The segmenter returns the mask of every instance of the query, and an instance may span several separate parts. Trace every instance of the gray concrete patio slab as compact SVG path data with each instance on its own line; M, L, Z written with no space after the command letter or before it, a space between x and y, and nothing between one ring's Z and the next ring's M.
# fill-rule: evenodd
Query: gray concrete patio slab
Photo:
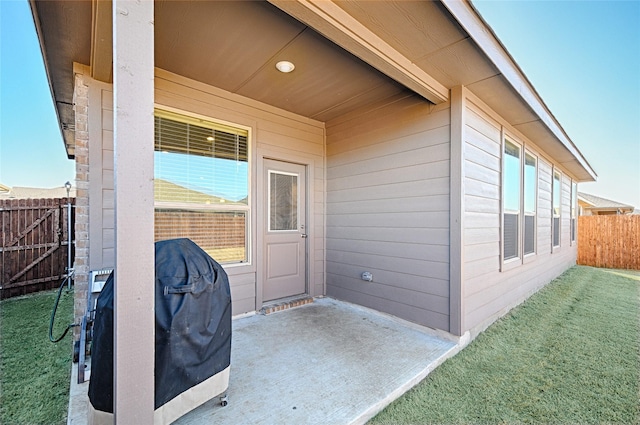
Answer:
M327 298L322 298L303 306L267 315L255 315L234 320L232 332L231 374L228 392L229 404L223 408L215 398L179 419L175 424L323 424L362 424L421 380L438 365L458 351L463 345L443 334L361 307ZM83 414L86 410L86 385L75 385L72 377L69 424L84 424Z

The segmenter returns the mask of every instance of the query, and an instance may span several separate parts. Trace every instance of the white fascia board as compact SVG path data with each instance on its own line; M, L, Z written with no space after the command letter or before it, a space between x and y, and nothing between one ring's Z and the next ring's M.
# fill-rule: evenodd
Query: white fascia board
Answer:
M563 146L572 154L594 181L597 177L596 173L569 137L545 104L525 75L492 30L468 0L440 0L443 4L489 59L514 89L541 120Z

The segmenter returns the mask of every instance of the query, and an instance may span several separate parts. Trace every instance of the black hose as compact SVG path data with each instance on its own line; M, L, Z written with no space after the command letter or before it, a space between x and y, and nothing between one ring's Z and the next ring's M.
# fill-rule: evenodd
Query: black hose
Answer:
M53 338L53 327L58 306L61 296L63 288L70 278L68 275L63 281L59 288L50 319L49 328L49 339L52 343L56 343L60 341L65 337L71 327L77 326L73 323L69 324L60 337L56 339Z

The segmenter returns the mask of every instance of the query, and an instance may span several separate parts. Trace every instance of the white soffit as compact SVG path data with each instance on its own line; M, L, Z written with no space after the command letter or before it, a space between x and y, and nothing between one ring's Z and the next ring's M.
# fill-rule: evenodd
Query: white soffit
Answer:
M449 87L454 87L459 85L466 86L476 81L483 81L499 74L498 70L489 62L471 39L465 38L445 48L416 60L415 63L439 81Z

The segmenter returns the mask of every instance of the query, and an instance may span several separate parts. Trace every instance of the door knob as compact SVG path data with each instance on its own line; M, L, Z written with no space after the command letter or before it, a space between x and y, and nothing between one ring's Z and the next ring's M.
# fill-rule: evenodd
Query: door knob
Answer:
M306 234L301 234L301 238L307 238L308 235Z

